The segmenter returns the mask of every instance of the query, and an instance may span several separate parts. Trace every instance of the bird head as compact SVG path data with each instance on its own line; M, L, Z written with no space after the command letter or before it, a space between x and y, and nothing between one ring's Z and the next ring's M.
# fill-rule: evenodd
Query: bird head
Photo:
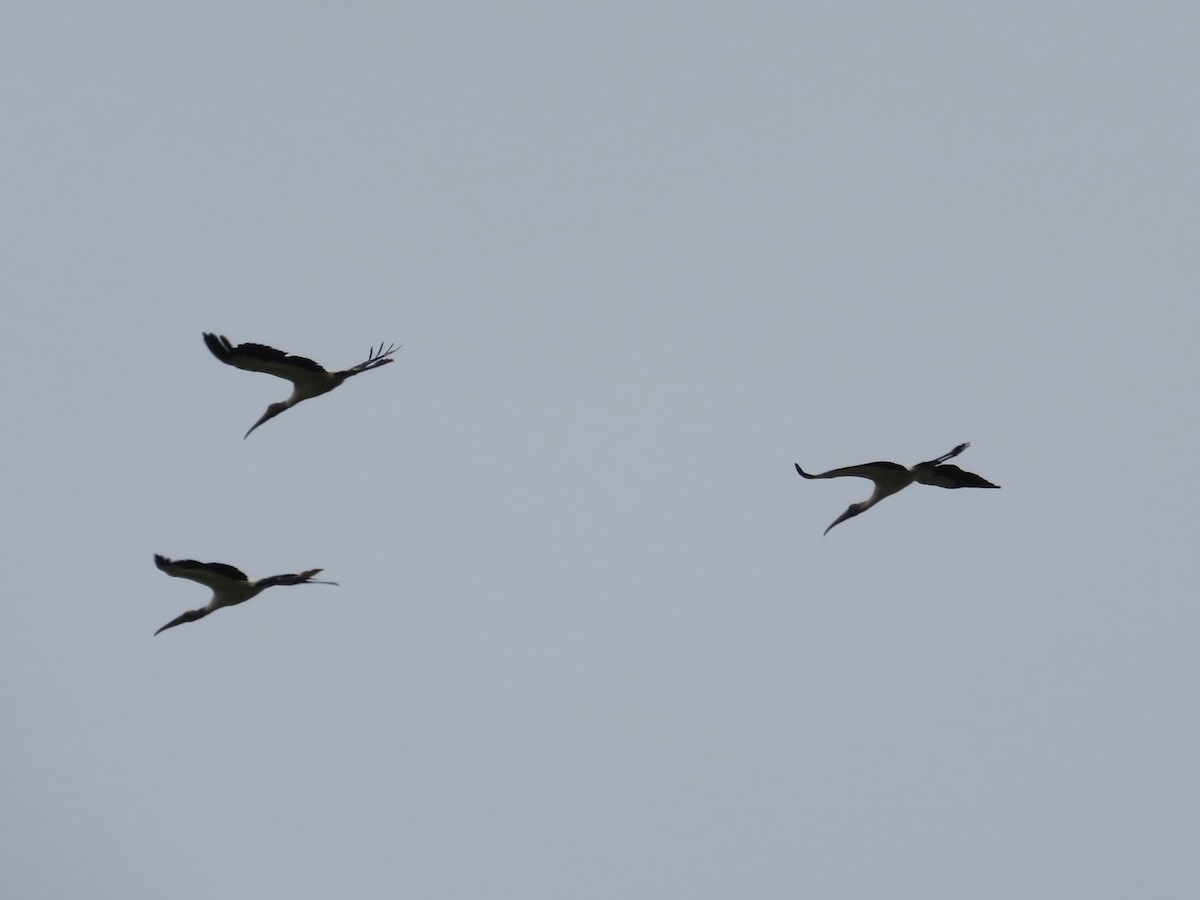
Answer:
M192 622L204 617L209 613L208 608L201 608L195 610L187 611L160 628L154 633L155 637L163 631L181 624Z
M244 439L258 427L267 421L289 408L289 405L285 402L278 402L271 404L263 415L245 434Z
M861 513L866 508L866 504L860 503L854 503L849 506L847 510L832 523L823 533L827 535L830 530L838 524Z

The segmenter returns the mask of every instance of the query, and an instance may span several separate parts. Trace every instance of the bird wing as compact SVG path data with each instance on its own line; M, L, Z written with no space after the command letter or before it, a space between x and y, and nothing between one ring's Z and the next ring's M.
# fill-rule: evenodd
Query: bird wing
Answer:
M222 362L245 370L266 373L294 382L308 373L327 374L327 370L319 364L308 358L288 354L283 351L258 343L244 343L234 347L227 337L204 332L204 340L211 352Z
M965 471L953 464L943 464L928 470L918 471L915 479L918 483L952 489L963 488L998 488L1001 487L988 481L977 474Z
M867 478L875 481L902 472L908 472L907 467L888 461L878 461L865 464L840 468L817 474L809 474L805 472L796 464L797 471L804 477L812 479L831 478L847 476Z
M247 575L232 565L220 563L204 563L194 560L171 560L161 555L155 554L155 565L168 575L190 579L214 589L231 581L248 581Z

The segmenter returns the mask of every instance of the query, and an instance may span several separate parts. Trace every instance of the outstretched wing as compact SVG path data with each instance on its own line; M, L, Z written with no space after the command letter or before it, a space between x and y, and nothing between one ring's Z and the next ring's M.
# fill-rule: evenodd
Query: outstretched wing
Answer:
M817 474L810 474L803 471L799 465L795 464L796 470L801 476L811 479L819 479L841 477L846 476L866 478L875 481L886 478L890 475L909 471L906 467L893 462L883 461L878 461L870 463L840 468Z
M328 373L321 365L305 357L290 355L280 350L258 343L244 343L234 347L227 337L204 332L204 341L214 356L224 363L249 371L261 372L292 381L299 377L303 378L306 373Z
M943 464L928 470L919 470L916 477L918 483L952 489L963 488L999 488L1000 486L992 483L974 473L968 472L953 464Z
M155 564L160 570L173 577L180 577L192 580L214 589L227 584L231 581L249 581L245 573L233 566L221 563L204 563L194 560L171 560L161 555L155 554Z

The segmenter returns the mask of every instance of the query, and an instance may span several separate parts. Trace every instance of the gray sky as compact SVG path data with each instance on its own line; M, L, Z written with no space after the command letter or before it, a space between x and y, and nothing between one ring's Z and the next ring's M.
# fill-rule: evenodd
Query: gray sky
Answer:
M1197 210L1196 8L1190 3L699 3L15 4L0 27L3 228L5 621L0 633L0 895L25 898L797 898L1193 898L1200 892L1195 537ZM397 360L240 437L287 384L219 365L202 345L202 330L267 343L339 368L363 360L371 342L404 342ZM822 529L870 487L859 481L802 482L792 462L817 470L882 458L913 464L970 440L960 464L1004 486L1002 491L908 490L822 537ZM153 553L234 563L255 577L317 566L342 586L283 588L155 638L153 630L208 595L153 568Z

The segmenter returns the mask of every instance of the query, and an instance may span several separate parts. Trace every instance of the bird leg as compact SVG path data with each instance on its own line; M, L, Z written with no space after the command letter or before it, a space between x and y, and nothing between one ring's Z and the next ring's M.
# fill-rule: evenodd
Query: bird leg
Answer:
M386 357L390 356L396 352L401 347L394 345L389 345L388 349L384 351L382 342L377 350L372 345L367 362L373 362Z
M273 576L261 580L256 583L264 587L287 585L312 584L338 585L334 582L316 580L312 577L324 570L320 569L312 569L296 574L288 574Z
M928 466L938 465L960 454L969 447L969 442L964 442L946 454L930 462L922 464Z

